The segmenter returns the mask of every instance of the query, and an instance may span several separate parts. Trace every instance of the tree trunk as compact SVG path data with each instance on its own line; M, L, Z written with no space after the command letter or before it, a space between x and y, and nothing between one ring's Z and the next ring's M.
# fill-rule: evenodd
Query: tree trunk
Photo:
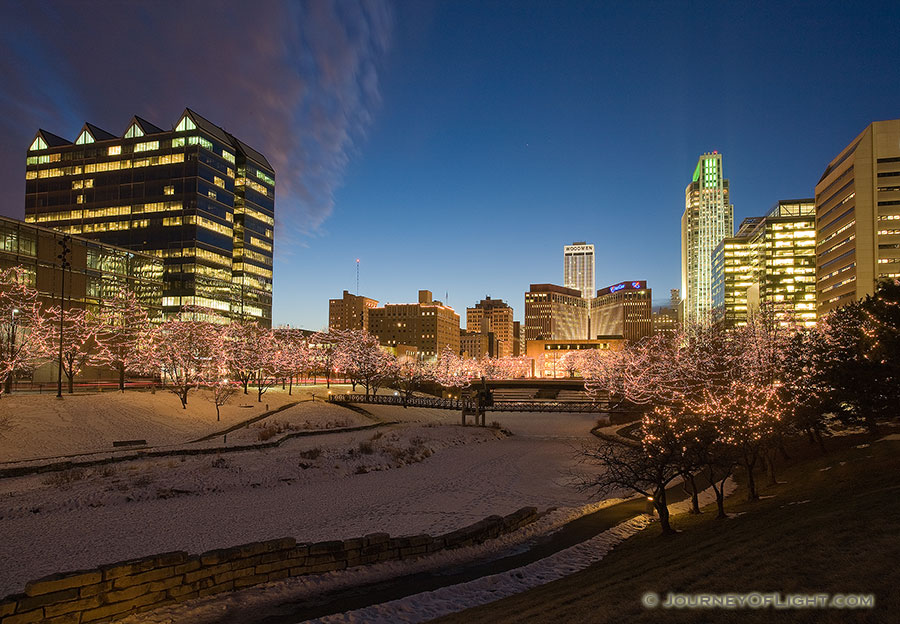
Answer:
M125 385L125 370L124 363L119 362L118 366L119 378L119 390L124 393Z
M655 494L653 503L658 515L661 529L663 535L671 535L675 533L670 524L669 519L669 513L666 500L666 493L664 488L660 488Z
M74 371L71 376L67 375L68 392L69 394L73 394L74 388L73 390L74 382Z
M217 403L216 405L217 415L217 421L220 421L220 407Z
M701 512L699 505L698 489L696 483L694 475L692 473L688 473L688 480L690 484L690 491L692 504L691 513L700 514Z
M747 461L744 465L747 473L747 486L748 490L747 495L747 501L752 502L758 500L759 496L757 491L753 472L756 462L755 457L752 462Z
M823 455L827 454L827 451L825 447L823 439L820 432L816 429L814 431L816 440L821 451Z
M777 480L775 466L775 458L776 450L772 449L766 458L767 462L768 484L769 486L773 486L777 485Z
M288 390L290 391L288 392L289 396L292 396L293 376L292 374L289 379Z

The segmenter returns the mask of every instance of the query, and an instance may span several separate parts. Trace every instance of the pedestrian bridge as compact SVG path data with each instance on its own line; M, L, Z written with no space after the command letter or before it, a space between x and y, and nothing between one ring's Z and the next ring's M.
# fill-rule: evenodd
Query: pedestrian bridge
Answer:
M483 411L498 412L568 412L613 413L630 411L611 406L606 398L599 401L581 400L530 399L526 400L498 400L496 394L492 405L482 407ZM330 402L342 404L351 403L362 403L456 410L467 410L476 411L479 406L474 398L462 398L456 399L416 396L407 398L396 395L380 395L368 396L364 394L333 394L328 397Z

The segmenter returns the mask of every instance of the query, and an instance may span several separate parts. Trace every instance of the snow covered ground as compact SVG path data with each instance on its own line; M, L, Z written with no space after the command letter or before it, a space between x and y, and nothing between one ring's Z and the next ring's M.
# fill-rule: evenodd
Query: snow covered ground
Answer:
M457 426L458 412L385 406L367 406L376 419L401 422L374 430L337 433L290 439L277 448L188 457L143 459L71 471L0 480L0 596L21 590L26 581L51 573L82 568L177 549L194 553L253 541L291 536L303 541L350 538L381 530L396 535L446 532L494 514L507 514L524 506L581 508L590 499L567 485L567 472L576 466L578 443L588 440L595 421L590 414L498 414L496 420L514 434L509 436L495 429ZM343 408L310 402L269 418L291 426L323 428L345 419L349 425L369 419ZM156 419L144 437L180 444L211 429L209 423L172 425L170 420L150 415ZM84 409L82 422L69 423L73 437L84 427L99 433L122 419L111 409ZM28 429L22 421L17 436L33 431L52 441L52 451L90 446L82 436L80 444L66 442L51 427L52 417L41 411L34 419L45 424ZM251 439L260 433L253 428L229 434L228 442L241 435ZM157 393L155 400L165 399L181 410L174 396ZM121 430L134 438L138 425ZM130 407L130 422L141 419ZM37 444L26 440L23 444L37 450ZM14 418L28 420L24 411Z
M193 391L189 396L187 409L183 409L178 398L169 391L131 390L121 393L115 391L66 395L60 400L49 394L14 394L0 398L0 417L7 417L10 429L0 432L0 463L81 453L111 451L114 441L144 439L151 446L182 444L252 418L266 411L299 400L309 400L313 392L322 397L328 392L324 386L294 387L293 396L278 388L270 389L259 403L253 388L250 395L236 394L221 409L221 421L216 421L216 411L208 391Z

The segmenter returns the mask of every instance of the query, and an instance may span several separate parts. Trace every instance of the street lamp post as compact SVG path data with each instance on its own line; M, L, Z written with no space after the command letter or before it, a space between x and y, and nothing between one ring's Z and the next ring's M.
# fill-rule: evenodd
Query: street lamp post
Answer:
M71 265L68 259L71 250L68 245L71 241L70 235L65 235L58 243L61 247L61 252L57 257L60 261L61 277L60 310L59 343L58 366L57 398L62 400L62 374L63 352L63 325L65 309L65 272Z

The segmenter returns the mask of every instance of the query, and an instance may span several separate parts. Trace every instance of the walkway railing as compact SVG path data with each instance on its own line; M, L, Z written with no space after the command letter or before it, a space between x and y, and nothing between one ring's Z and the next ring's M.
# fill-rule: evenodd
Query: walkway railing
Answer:
M367 396L363 394L333 394L329 396L329 401L337 403L363 403L389 405L404 405L410 407L422 407L442 409L461 410L465 407L473 411L476 407L476 402L471 399L451 399L431 397L412 397L404 400L403 396L389 395L381 395ZM484 407L485 411L508 412L578 412L597 413L613 411L606 403L596 403L585 401L495 401L493 405Z

